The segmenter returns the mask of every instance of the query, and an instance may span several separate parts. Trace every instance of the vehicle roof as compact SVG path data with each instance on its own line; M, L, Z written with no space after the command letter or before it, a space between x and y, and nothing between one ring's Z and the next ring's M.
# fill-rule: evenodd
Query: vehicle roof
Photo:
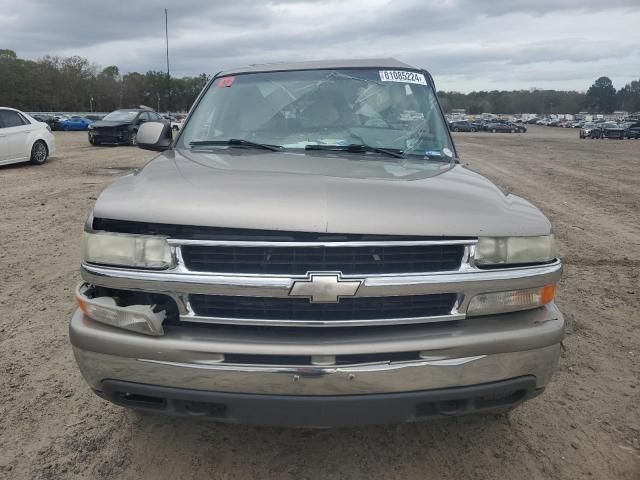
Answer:
M326 60L316 61L275 63L259 64L254 64L243 67L234 68L220 72L217 76L231 75L235 74L267 72L305 70L328 69L370 68L397 68L417 70L417 68L402 62L393 58L375 58L373 59Z

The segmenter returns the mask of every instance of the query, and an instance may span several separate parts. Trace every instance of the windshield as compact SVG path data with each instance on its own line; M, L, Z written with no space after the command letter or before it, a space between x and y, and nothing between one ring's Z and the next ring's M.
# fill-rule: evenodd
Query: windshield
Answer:
M117 110L110 113L103 118L104 121L130 121L134 120L138 113L137 111Z
M334 146L339 148L357 145L365 145L372 148L365 151L375 153L377 148L391 150L410 156L450 163L454 155L447 128L439 109L434 92L422 73L411 71L385 71L370 69L344 70L340 69L261 73L222 77L214 81L197 106L183 131L178 143L178 148L201 148L209 142L214 145L231 139L264 144L281 147L281 151Z

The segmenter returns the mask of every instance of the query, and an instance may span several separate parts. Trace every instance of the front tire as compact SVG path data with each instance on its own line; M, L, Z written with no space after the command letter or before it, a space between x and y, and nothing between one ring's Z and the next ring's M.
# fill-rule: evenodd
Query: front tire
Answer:
M511 129L510 132L511 133L515 133L515 129Z
M491 129L491 133L496 133L496 129Z
M30 163L37 165L42 165L47 161L49 152L46 143L41 140L37 140L33 145L31 150Z
M129 138L128 144L131 146L136 146L137 144L137 131L135 130L130 133Z
M476 130L475 128L471 128L470 131L471 132L473 133L477 131Z

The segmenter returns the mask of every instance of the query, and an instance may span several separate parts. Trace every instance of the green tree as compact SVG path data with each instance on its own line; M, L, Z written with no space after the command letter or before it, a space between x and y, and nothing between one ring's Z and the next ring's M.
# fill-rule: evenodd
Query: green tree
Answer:
M616 91L610 78L604 76L598 78L588 90L585 99L585 107L591 112L611 113L615 110L616 104Z
M17 58L15 51L7 49L0 49L0 60L16 60Z
M630 112L640 112L640 80L634 80L618 91L617 94L618 107L622 110Z

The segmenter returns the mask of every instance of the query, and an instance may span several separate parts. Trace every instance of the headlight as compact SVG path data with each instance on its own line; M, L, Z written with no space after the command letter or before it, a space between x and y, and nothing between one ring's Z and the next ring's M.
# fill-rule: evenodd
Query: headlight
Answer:
M557 253L553 236L552 234L547 236L523 237L480 237L475 249L475 263L480 266L507 264L529 264L550 262L557 257Z
M124 307L118 306L113 298L109 297L104 297L90 298L86 295L87 291L86 287L81 286L76 289L76 302L84 314L96 321L107 325L149 335L160 336L164 333L162 324L166 316L166 311L154 312L153 307L146 305L132 305Z
M542 306L547 304L554 300L556 291L556 284L552 284L541 287L517 290L479 294L472 298L467 309L467 316L474 316L503 313L530 309Z
M106 232L92 233L85 232L83 246L83 258L85 262L100 264L157 269L168 268L171 264L171 253L165 237L111 233Z

